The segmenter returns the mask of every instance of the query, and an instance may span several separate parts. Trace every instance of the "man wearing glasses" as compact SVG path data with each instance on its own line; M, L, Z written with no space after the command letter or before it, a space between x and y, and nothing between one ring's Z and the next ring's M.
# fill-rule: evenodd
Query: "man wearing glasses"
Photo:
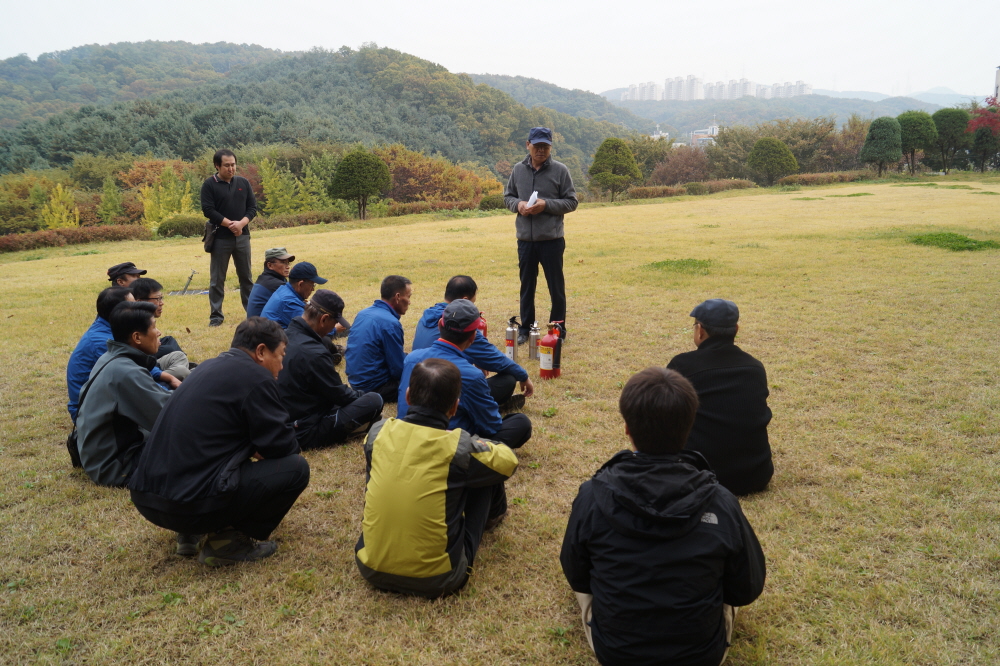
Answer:
M271 295L286 282L290 271L291 262L295 261L295 256L288 253L284 247L270 248L265 252L264 265L264 270L257 278L248 300L247 311L247 317L260 316Z

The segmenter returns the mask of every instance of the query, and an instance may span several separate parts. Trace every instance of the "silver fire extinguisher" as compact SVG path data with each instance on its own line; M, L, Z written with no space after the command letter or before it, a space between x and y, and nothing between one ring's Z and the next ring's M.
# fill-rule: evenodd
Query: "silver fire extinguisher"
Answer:
M537 321L531 325L529 336L529 343L528 358L531 360L539 360L538 343L540 338L540 334Z
M505 355L512 361L517 363L517 339L519 331L519 325L516 316L510 318L508 326L505 331Z

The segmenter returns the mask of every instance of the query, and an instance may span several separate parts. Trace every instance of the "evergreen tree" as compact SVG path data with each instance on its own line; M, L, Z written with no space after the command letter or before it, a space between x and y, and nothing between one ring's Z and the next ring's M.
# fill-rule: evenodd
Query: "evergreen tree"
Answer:
M902 156L901 132L900 123L893 117L879 117L872 121L859 157L862 162L876 165L878 177L882 176L888 165L898 163Z
M370 197L379 195L391 187L391 175L387 164L377 156L362 149L359 149L344 156L339 165L330 184L329 192L331 197L356 202L360 219L366 219L368 201Z
M927 112L911 110L904 112L897 117L901 131L901 147L903 155L906 159L911 175L915 174L916 154L918 150L928 151L934 149L937 138L937 129L931 116Z
M646 135L636 135L626 141L639 166L644 182L648 181L653 172L659 164L667 160L672 151L674 139L660 138L656 139Z
M974 131L972 145L970 151L976 165L980 172L985 173L987 167L991 165L995 160L1000 149L1000 137L994 135L992 131L987 127L980 127Z
M72 194L61 185L57 183L51 194L48 203L42 208L41 218L46 228L51 229L79 226L79 210L74 201Z
M115 219L123 215L122 200L121 194L113 178L109 176L103 180L103 192L101 198L101 202L97 210L97 214L104 224L114 224Z
M265 207L267 214L272 215L297 212L301 209L298 183L289 171L278 166L273 160L265 159L259 163L265 202Z
M799 167L795 157L786 145L778 139L771 137L765 137L756 141L747 158L747 167L765 180L768 186L772 185L779 177L797 172Z
M149 227L154 228L168 216L179 213L184 214L189 214L195 211L191 185L189 181L179 179L171 166L167 165L162 170L158 182L153 185L143 185L139 187L139 197L143 207L143 221Z
M591 181L596 187L610 193L613 203L616 193L626 190L629 186L642 180L643 175L631 150L624 140L612 137L604 140L599 147L589 170Z
M935 112L932 116L937 132L936 147L940 154L943 170L947 174L950 170L957 152L968 147L971 137L966 132L971 116L966 110L957 108L944 108Z

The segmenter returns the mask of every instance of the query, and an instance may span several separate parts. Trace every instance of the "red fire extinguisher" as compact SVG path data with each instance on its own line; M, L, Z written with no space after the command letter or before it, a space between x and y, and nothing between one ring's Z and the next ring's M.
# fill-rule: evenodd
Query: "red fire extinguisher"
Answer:
M545 379L559 378L561 372L561 354L562 340L560 336L561 322L549 322L548 327L548 333L538 342L538 347L540 370L540 378Z

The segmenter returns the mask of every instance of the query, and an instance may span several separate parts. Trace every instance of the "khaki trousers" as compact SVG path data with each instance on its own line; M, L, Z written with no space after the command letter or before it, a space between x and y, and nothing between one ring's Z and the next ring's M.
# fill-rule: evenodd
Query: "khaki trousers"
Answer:
M593 595L589 594L576 592L576 596L581 609L581 615L585 632L590 648L594 651L594 647L590 622L592 618ZM736 608L727 604L723 604L723 610L726 629L726 639L727 647L720 664L724 663L727 655L732 636L735 618L737 612Z

